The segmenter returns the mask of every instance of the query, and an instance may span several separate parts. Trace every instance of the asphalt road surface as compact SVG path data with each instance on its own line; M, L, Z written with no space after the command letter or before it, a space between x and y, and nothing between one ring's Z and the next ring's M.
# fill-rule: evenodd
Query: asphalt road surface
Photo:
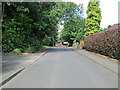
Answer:
M15 55L3 54L2 57L2 69L1 67L2 71L1 73L0 71L0 75L2 75L2 81L4 81L16 72L22 69L22 67L23 69L25 65L26 66L30 64L36 60L37 59L41 57L45 52L36 52L38 53L31 54L27 56L26 54L26 56L22 55L23 56ZM1 77L0 79L1 81Z
M75 52L73 49L64 47L55 47L57 48L52 48L43 56L37 61L30 66L25 69L11 80L4 85L3 88L118 88L118 75L112 72L103 66L81 55Z

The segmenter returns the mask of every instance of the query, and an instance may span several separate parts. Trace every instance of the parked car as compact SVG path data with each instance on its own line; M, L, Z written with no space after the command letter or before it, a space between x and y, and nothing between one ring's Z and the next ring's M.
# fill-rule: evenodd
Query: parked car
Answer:
M68 45L68 42L63 42L63 45Z
M56 45L54 46L62 46L64 44L60 43Z

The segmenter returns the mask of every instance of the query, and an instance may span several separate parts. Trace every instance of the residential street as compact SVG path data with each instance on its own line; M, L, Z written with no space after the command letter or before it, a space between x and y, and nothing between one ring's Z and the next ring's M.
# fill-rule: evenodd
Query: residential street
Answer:
M108 61L99 56L93 56L88 54L87 53L85 57L85 52L81 50L80 52L80 49L78 54L78 50L72 49L74 48L60 47L56 47L54 48L50 48L46 54L38 59L38 60L28 67L26 68L20 73L4 85L3 84L3 88L118 88L118 77L117 73L118 69L118 66L116 62ZM97 62L97 58L98 60L100 62ZM111 66L111 68L108 67Z

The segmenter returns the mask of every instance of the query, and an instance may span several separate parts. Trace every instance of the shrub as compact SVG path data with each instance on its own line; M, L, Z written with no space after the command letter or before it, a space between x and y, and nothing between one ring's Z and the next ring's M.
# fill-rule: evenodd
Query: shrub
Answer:
M120 52L120 48L119 50L120 44L120 26L116 26L118 27L113 27L108 29L108 30L95 34L90 35L86 37L85 36L84 43L84 48L90 51L92 51L102 54L106 55L113 58L120 59L120 54L119 56Z
M12 51L13 53L18 55L21 54L21 49L17 48Z
M33 47L28 47L30 48L26 48L24 52L28 53L32 53L35 52L35 48Z

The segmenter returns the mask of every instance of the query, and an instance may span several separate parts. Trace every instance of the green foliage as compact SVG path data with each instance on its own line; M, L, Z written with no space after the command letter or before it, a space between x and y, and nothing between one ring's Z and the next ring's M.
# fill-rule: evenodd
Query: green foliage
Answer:
M107 28L100 28L100 32L103 31L107 30Z
M5 10L3 18L3 23L2 28L3 26L3 33L2 31L3 36L2 38L3 48L3 52L10 52L17 48L21 48L21 49L24 53L25 49L27 52L31 52L35 51L30 47L34 47L35 50L38 50L41 46L43 44L43 40L47 37L52 37L57 35L57 28L56 30L58 19L57 21L57 17L55 15L51 14L51 10L52 10L55 4L54 2L49 3L41 2L40 3L36 2L25 2L20 3L16 2L13 2L8 5L8 3L4 3L4 8Z
M28 47L30 48L26 48L24 52L27 53L34 53L36 51L35 48L36 47Z
M31 21L28 17L23 14L19 14L18 18L19 16L19 22L17 17L14 17L14 19L4 19L3 26L3 34L2 32L3 38L3 51L5 52L9 52L16 48L21 48L26 37L28 37L30 35L31 31L30 28L31 30L31 25L30 23Z
M76 41L80 41L84 40L84 32L79 32L76 37Z
M68 3L65 5L69 7L66 7L66 11L64 13L64 17L61 19L64 19L65 23L64 21L64 29L62 31L61 36L61 40L62 38L64 42L65 41L69 42L69 45L72 46L73 42L74 41L78 41L82 38L78 38L83 36L77 36L80 35L81 32L84 32L84 19L82 15L83 13L83 5L81 4L77 5L73 3Z
M21 50L22 49L17 48L12 51L13 53L18 55L22 53Z
M2 34L3 34L2 40L3 46L3 52L10 52L17 48L21 48L21 51L24 52L34 52L34 50L30 47L34 47L35 51L39 49L43 44L46 45L55 45L55 42L57 42L58 26L57 26L60 21L64 20L65 22L64 26L65 28L62 34L62 39L66 40L72 43L72 42L80 39L82 39L77 37L79 33L83 32L83 26L84 22L82 14L83 14L83 4L77 5L71 2L48 2L20 2L22 3L16 2L12 2L10 3L4 3L4 9L3 24L2 26L3 30Z
M43 45L52 46L53 46L53 38L51 37L46 37L43 41Z
M58 19L63 20L65 21L71 17L71 18L74 17L78 17L79 14L79 16L83 15L81 14L83 11L83 5L82 4L76 5L75 3L71 2L59 2L57 3L56 3L55 7L51 12L51 14L58 17Z
M78 37L80 37L78 35L83 32L84 26L84 20L83 20L80 18L71 18L69 19L65 22L63 31L62 32L62 36L61 34L62 38L63 38L67 40L67 41L71 40L76 41L78 41Z
M108 29L114 26L112 26L112 25L108 25Z
M100 24L102 16L101 18L101 9L99 7L99 1L97 0L96 1L90 0L88 4L88 8L86 14L87 12L87 17L85 21L85 36L87 36L91 34L93 34L99 32L100 28Z
M108 25L108 27L106 28L102 28L101 27L100 32L103 31L104 31L114 26L112 25Z

